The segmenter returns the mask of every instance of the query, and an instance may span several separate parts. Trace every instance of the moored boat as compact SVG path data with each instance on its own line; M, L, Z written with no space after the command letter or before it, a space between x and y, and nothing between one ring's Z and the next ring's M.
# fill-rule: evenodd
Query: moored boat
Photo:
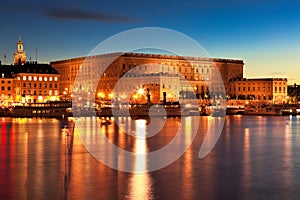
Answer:
M12 107L11 114L12 117L66 117L70 115L70 112L67 111L68 108L72 107L72 103L71 102L61 101L52 101L54 102L38 103L28 103L24 105L20 106L16 106Z
M266 115L281 116L282 114L282 112L280 108L276 107L271 104L256 104L258 105L251 104L247 104L249 105L245 105L245 114L248 115Z

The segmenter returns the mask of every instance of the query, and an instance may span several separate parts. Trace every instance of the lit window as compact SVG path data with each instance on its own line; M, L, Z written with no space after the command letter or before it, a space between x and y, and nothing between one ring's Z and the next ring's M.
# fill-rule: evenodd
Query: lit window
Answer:
M26 76L23 76L23 81L26 81Z
M28 80L31 81L32 79L32 77L30 76L28 76Z
M58 78L56 77L53 78L55 79L53 80L58 81Z
M52 77L49 77L49 81L52 81Z
M20 80L20 77L18 75L17 80Z
M47 81L47 77L44 77L44 81Z
M39 81L42 81L42 77L39 77Z
M34 77L34 81L37 81L37 77L35 75Z

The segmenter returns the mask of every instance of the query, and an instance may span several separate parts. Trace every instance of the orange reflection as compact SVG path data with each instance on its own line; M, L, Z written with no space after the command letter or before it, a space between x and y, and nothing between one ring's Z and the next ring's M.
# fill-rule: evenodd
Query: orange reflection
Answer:
M184 155L184 160L185 166L183 172L185 179L183 182L184 191L188 191L192 191L193 185L191 178L186 178L188 177L192 177L192 160L193 156L192 151L192 147L190 146L187 150ZM192 117L185 117L185 129L184 127L185 133L185 143L188 144L192 144ZM187 199L191 199L192 197L188 195L191 195L191 193L189 192L185 195L186 200Z
M137 155L134 165L135 172L136 171L144 171L144 173L137 174L137 173L132 174L129 181L129 199L153 199L152 192L152 178L151 178L149 173L147 173L147 164L146 166L147 158L146 154L147 156L146 129L146 120L136 120L136 136L134 150Z

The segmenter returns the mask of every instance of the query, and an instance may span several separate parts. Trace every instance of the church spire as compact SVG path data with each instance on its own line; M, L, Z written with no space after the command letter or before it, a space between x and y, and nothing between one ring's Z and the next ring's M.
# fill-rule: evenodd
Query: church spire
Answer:
M14 65L21 65L26 63L26 53L24 49L22 39L21 41L21 36L19 36L19 40L17 44L17 49L15 53L14 54Z

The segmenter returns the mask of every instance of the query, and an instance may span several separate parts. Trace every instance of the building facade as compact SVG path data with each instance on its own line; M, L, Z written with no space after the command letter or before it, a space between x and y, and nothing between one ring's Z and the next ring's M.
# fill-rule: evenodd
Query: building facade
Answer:
M19 103L33 103L40 102L55 101L60 100L60 96L59 92L60 88L60 76L58 72L51 66L47 64L28 63L28 62L20 66L16 66L14 71L13 78L13 89L14 87L13 96L14 102Z
M0 102L2 106L9 106L13 103L30 103L52 101L60 100L60 76L57 70L48 64L39 64L36 62L26 62L26 53L23 46L23 43L20 38L17 45L17 49L14 55L14 65L2 65L0 61Z
M299 103L300 101L300 85L297 85L296 83L293 85L289 85L287 86L288 90L289 102L295 104Z
M179 96L187 96L191 91L200 98L208 95L209 89L208 85L217 77L215 68L220 74L221 80L217 83L211 84L215 91L227 90L228 86L229 80L235 78L243 78L243 68L244 64L242 60L215 59L211 58L186 57L178 56L135 53L114 53L112 54L106 54L95 56L76 58L51 62L50 64L61 74L61 88L60 93L65 93L68 97L80 90L86 90L96 94L101 94L100 96L104 99L109 99L114 98L112 92L117 82L127 73L134 69L141 70L144 74L153 75L157 73L164 73L165 75L172 76L176 74L180 76L180 83L178 86ZM98 81L98 85L97 89L93 88L79 88L82 86L74 86L75 80L79 75L82 80L90 81L94 80ZM162 100L165 93L172 99L174 95L172 97L161 87L159 100ZM190 84L182 84L183 80L187 80ZM101 69L104 69L108 65L105 71L100 73ZM136 88L144 87L141 85ZM154 93L152 96L154 99Z
M247 100L266 101L274 103L286 103L287 101L287 79L285 78L258 78L256 79L234 79L230 81L229 82L229 89L227 94L229 99L243 100Z
M4 66L0 64L0 102L0 106L2 107L6 107L12 104L13 102L13 77L11 71L11 66Z

